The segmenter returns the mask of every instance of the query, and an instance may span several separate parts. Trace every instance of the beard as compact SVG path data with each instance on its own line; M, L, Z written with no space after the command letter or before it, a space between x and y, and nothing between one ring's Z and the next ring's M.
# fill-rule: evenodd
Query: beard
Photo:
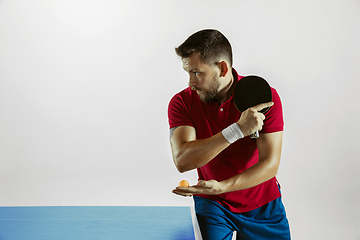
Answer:
M197 92L199 96L201 101L205 103L208 103L212 101L216 100L216 97L219 91L219 88L220 84L218 81L214 81L212 85L211 85L209 90L207 91L204 90L196 87L194 86L191 87L191 89L199 92Z

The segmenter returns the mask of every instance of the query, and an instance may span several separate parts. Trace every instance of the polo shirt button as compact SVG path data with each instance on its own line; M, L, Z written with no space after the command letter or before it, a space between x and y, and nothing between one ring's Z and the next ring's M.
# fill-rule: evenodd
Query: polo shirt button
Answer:
M220 108L220 111L223 111L223 108Z

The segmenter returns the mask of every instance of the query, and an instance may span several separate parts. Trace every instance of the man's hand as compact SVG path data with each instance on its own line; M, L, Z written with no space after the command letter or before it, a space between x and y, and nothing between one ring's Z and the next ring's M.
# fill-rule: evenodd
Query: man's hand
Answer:
M248 136L257 131L261 131L265 117L264 114L260 113L259 111L265 108L270 107L274 104L273 102L269 102L267 103L263 103L255 106L248 109L242 113L240 118L237 123L239 124L240 128L244 135L244 136Z
M174 193L183 196L191 196L195 194L215 195L217 195L223 193L223 187L221 183L215 180L203 181L205 180L199 180L198 184L188 187L178 187L172 191Z

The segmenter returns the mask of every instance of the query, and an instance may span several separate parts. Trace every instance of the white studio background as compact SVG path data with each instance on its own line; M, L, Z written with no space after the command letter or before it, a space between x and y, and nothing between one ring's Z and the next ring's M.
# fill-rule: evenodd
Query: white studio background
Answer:
M215 28L224 33L232 43L234 54L234 66L241 75L256 74L265 77L279 92L283 102L285 125L282 160L278 176L294 239L360 239L360 209L359 139L360 67L360 0L324 1L265 1L187 1L55 0L1 0L0 5L0 206L96 206L101 205L192 206L192 199L172 195L171 190L183 179L187 179L193 184L197 182L196 171L181 174L176 171L171 157L167 116L167 105L172 96L187 86L187 76L173 49L193 33L204 28Z

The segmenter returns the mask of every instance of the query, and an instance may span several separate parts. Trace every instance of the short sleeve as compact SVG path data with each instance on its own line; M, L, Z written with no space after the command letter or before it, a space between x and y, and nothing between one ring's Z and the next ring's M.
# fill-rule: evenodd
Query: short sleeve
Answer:
M270 133L274 132L283 131L284 127L284 123L282 105L281 100L278 93L277 92L273 87L272 90L272 101L275 103L265 115L265 118L263 128L261 132L264 133Z
M189 113L188 105L185 104L185 101L181 93L178 93L171 99L168 108L168 116L169 124L170 128L172 128L184 125L190 126L194 127L194 124Z

